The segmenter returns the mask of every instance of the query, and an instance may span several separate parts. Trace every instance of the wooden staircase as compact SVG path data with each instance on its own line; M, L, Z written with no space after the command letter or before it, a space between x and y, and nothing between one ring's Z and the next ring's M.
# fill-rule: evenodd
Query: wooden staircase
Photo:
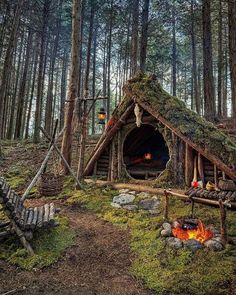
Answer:
M96 175L100 178L106 178L108 177L109 163L109 152L107 148L100 157L98 161L97 160L96 169Z

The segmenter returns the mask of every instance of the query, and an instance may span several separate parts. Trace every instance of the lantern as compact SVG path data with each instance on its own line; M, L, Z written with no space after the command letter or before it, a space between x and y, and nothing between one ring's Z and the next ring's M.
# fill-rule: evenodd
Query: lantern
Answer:
M98 124L105 124L106 114L105 109L104 108L100 108L100 111L98 113L98 121L99 119Z

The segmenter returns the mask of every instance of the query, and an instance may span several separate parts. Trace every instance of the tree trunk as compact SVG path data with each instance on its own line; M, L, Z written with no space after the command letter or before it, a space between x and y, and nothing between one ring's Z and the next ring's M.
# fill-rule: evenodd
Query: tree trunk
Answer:
M70 166L71 164L72 142L72 129L73 115L75 103L75 100L78 94L79 70L80 49L81 39L80 29L81 19L81 0L73 0L72 24L72 40L71 59L71 63L70 78L67 97L68 102L66 106L65 121L64 123L65 127L65 131L63 135L62 146L61 150L64 157ZM60 162L66 174L69 173L68 169L64 164L64 162Z
M44 84L44 68L45 58L46 40L47 36L48 18L48 14L51 2L52 1L44 0L43 15L43 21L41 35L40 56L39 61L38 78L37 91L36 106L35 115L34 136L34 141L35 143L39 142L40 138L40 132L39 128L41 123L42 107L43 88Z
M90 23L89 30L89 34L87 50L87 58L85 75L84 88L84 97L83 112L82 117L83 115L82 122L82 127L80 139L80 145L79 160L77 174L78 178L81 178L84 168L84 163L85 153L87 134L87 105L86 98L88 98L89 94L89 81L90 65L91 57L90 59L91 53L91 48L92 42L93 30L94 18L95 8L92 2L91 3Z
M66 94L67 79L68 67L68 52L66 48L64 50L62 66L61 84L61 91L60 108L60 129L62 129L64 124L64 109Z
M193 86L194 100L196 111L199 115L200 114L201 108L200 103L200 99L198 90L198 86L197 67L196 49L196 45L195 28L194 30L195 26L194 17L195 17L194 12L194 0L191 0L191 33L192 57L192 68L193 82Z
M223 35L222 28L223 24L222 23L222 0L219 0L219 9L218 32L218 90L218 117L222 117L222 78L223 60L223 55L222 38L222 33Z
M23 75L22 75L20 87L18 97L18 103L16 119L16 125L15 130L14 139L16 139L20 138L21 134L22 123L23 107L24 107L25 91L27 78L29 65L30 55L31 50L32 46L32 31L30 28L28 35L27 45L25 62L23 71Z
M176 82L177 64L177 56L176 39L176 13L175 2L174 0L172 7L172 95L175 96L176 96Z
M132 29L131 48L131 73L132 77L137 71L138 67L138 45L139 37L138 39L139 27L139 0L133 0L132 5Z
M233 116L236 116L236 1L234 0L229 0L228 3L228 10L229 30L229 43L230 71L231 82L232 100L232 110Z
M142 14L142 28L141 39L140 58L140 68L141 72L145 72L146 68L146 63L147 49L148 31L148 24L149 8L149 4L150 0L144 0L144 6Z
M13 53L16 45L17 37L17 32L22 9L24 4L25 0L18 0L17 6L15 11L14 18L12 26L12 28L9 40L6 52L5 57L2 73L2 79L0 87L0 140L3 136L4 131L3 128L3 115L4 117L3 110L3 103L4 103L7 90L8 80L11 73L11 69L12 63Z
M211 1L209 0L203 0L203 58L204 80L204 92L205 106L204 104L205 110L205 117L210 121L214 121L216 113L215 106L214 84L213 77L212 51L212 46L211 23L211 5L210 7Z

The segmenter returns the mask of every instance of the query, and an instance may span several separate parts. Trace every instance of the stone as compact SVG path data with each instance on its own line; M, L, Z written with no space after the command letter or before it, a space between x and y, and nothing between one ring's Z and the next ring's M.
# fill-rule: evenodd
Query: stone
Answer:
M171 237L172 235L172 230L170 229L171 230L163 229L161 232L161 236L164 237Z
M215 235L219 235L220 234L219 230L218 230L213 226L215 225L209 225L207 228Z
M215 238L211 239L205 242L204 245L209 249L213 251L220 251L224 250L224 245Z
M180 226L180 223L178 221L174 221L173 224L173 228L176 228Z
M129 193L129 189L123 189L119 190L120 195L121 194L124 194Z
M173 248L178 249L182 248L183 244L181 240L177 238L173 237L169 237L165 239L167 240L166 241L167 245Z
M143 199L151 197L150 196L150 194L145 192L142 192L137 195L137 196Z
M113 199L113 203L119 204L120 205L124 205L132 203L134 201L135 197L134 195L122 193L122 194L119 195L114 197Z
M124 205L123 208L130 211L134 211L138 210L138 206L136 205Z
M117 208L122 208L121 205L120 205L116 203L113 203L112 201L111 205L112 207Z
M147 210L155 210L159 208L160 202L159 200L155 198L150 198L152 199L145 199L140 201L139 204L140 209Z
M184 246L194 252L198 250L203 248L203 247L202 243L194 239L189 239L184 241L183 242Z
M131 194L135 195L136 193L136 191L129 191L129 194Z
M166 222L165 223L164 222L162 226L164 230L168 230L171 231L172 229L171 224Z

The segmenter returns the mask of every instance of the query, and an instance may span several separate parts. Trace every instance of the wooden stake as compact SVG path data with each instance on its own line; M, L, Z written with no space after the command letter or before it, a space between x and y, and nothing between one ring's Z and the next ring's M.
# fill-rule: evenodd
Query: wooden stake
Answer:
M220 199L219 202L220 211L221 225L221 235L222 239L225 243L226 245L227 241L227 230L226 219L227 215L226 213L226 209L223 203L222 199Z
M34 254L34 252L31 246L27 240L26 239L23 232L21 230L16 224L14 220L13 222L12 220L13 228L15 232L19 238L22 244L27 250L29 254L29 255L33 256Z
M169 194L166 190L164 191L165 197L165 203L164 207L165 205L164 210L164 219L167 220L168 220L169 210Z

